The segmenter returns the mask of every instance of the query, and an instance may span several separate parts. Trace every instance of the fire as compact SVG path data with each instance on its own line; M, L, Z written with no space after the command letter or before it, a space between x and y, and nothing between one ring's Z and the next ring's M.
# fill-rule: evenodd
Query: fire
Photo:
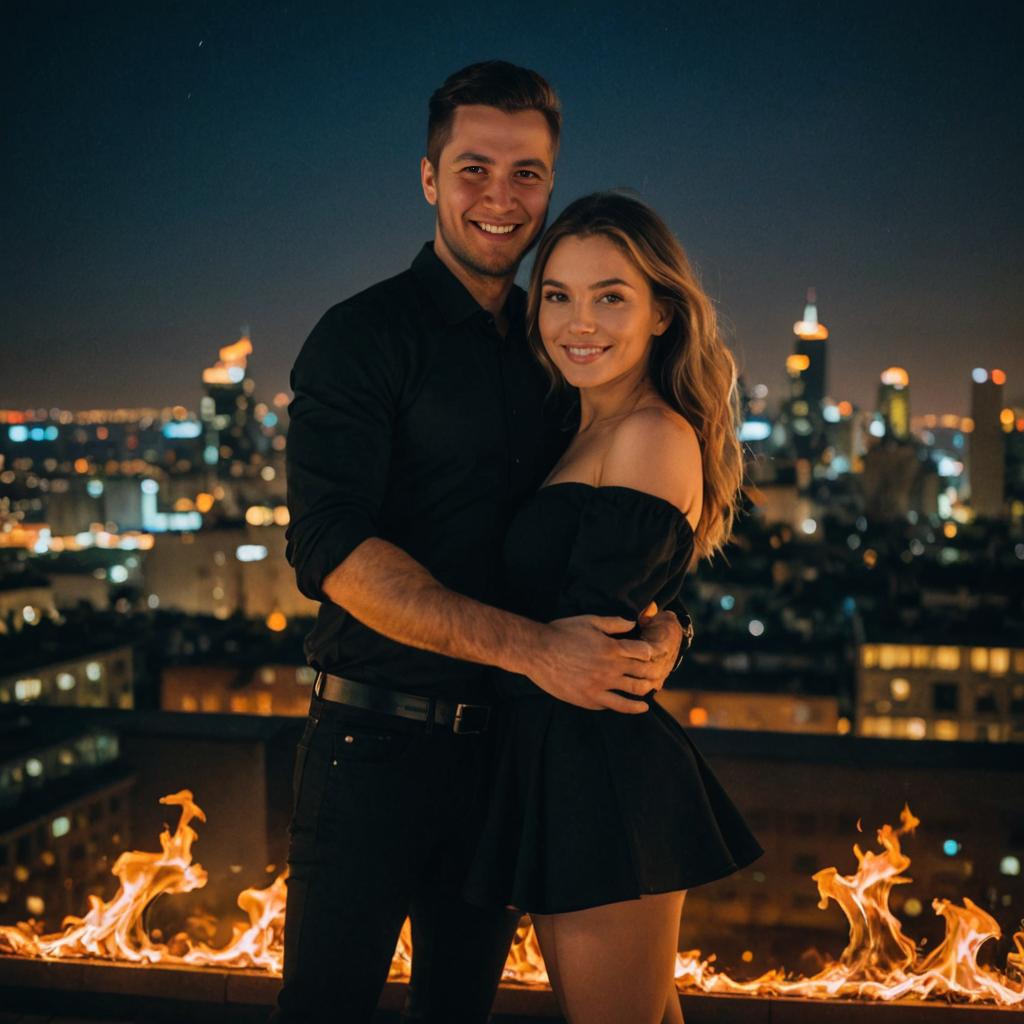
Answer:
M908 883L909 857L902 851L900 837L913 832L921 822L904 806L899 828L884 825L877 833L878 851L864 851L855 843L856 873L847 877L831 866L814 874L823 910L834 900L848 920L849 939L841 955L812 977L793 977L777 968L751 981L739 982L712 967L715 957L702 958L699 950L678 953L675 974L678 989L716 993L798 996L819 999L854 997L879 1000L948 998L1013 1007L1024 1006L1024 927L1013 935L1015 950L1007 956L1006 974L977 962L983 944L1002 935L997 921L966 897L961 907L937 898L931 906L945 920L945 940L925 957L888 906L893 887ZM247 921L235 923L232 938L220 949L182 931L165 943L146 933L142 914L157 896L199 890L207 883L207 872L192 860L192 845L198 837L190 822L206 819L189 790L163 797L161 803L180 807L180 818L173 835L166 827L160 836L161 852L125 852L112 867L121 887L109 903L93 896L85 918L66 917L60 932L43 936L32 921L0 929L0 953L47 958L91 957L153 963L259 969L280 974L282 963L287 873L280 874L266 889L246 888L236 900ZM534 927L525 922L518 931L502 976L507 984L546 985L548 980ZM398 939L389 980L408 980L412 958L411 926L407 920Z

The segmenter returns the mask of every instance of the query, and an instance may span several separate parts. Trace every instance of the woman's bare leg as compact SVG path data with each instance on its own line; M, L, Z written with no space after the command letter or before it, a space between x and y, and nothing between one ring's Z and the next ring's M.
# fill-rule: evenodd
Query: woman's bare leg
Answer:
M563 1012L570 1024L661 1024L662 1020L677 1024L683 1019L664 1016L672 1011L667 992L673 975L684 892L648 896L576 912L535 918L541 949Z

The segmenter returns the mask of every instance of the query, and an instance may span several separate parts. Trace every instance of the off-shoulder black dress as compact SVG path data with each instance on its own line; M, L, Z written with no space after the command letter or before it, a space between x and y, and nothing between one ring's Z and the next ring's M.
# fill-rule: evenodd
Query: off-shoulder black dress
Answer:
M505 696L498 710L494 768L487 817L464 891L469 901L486 906L510 906L535 913L560 913L697 886L735 872L762 855L761 847L683 728L652 699L649 712L639 716L583 709L551 698L523 677L504 676L498 686ZM662 608L677 595L693 551L694 535L686 517L673 504L635 489L564 482L543 487L517 514L505 542L509 608L541 622L581 614L615 615L634 620L653 600Z

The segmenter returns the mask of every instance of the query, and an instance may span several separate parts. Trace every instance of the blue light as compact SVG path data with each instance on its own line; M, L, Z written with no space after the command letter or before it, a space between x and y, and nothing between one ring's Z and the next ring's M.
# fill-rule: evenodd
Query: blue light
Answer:
M263 425L267 427L273 427L277 425L279 421L277 416L274 412L269 412L264 416Z
M172 421L165 424L162 431L164 436L169 439L192 439L198 437L201 432L200 424L194 421Z
M29 432L29 436L32 441L41 441L45 439L45 430L41 427L33 427Z
M964 435L958 432L953 435L953 446L959 449L964 447L965 442Z
M203 456L204 462L208 465L216 465L219 457L219 453L216 446L205 446Z
M28 428L23 425L15 425L8 428L9 439L13 442L23 442L28 440L29 434Z
M988 372L983 368L977 367L972 370L972 378L974 382L980 384L985 383L988 379Z
M58 436L58 428L52 424L45 429L45 436L46 440L56 440Z
M957 855L961 849L961 844L957 841L953 839L946 839L943 843L943 852L948 856L952 857Z
M721 597L720 604L723 610L730 611L735 605L735 599L733 595L727 594Z
M93 479L88 481L86 485L86 490L88 495L93 498L99 498L104 493L104 485L102 481Z
M769 437L771 433L771 426L767 421L750 419L744 421L741 425L739 433L739 439L746 442L753 441L760 441Z

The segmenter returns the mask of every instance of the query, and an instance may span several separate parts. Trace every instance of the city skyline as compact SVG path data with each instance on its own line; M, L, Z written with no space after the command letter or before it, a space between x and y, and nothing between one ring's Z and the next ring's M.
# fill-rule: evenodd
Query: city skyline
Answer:
M254 344L253 375L266 398L287 388L287 373L307 333L327 306L406 266L433 228L418 182L427 96L452 69L496 55L535 67L550 78L562 97L566 125L551 213L584 191L616 185L633 186L660 210L686 246L719 310L748 387L765 382L776 397L785 393L785 361L808 286L815 286L822 320L829 325L829 393L873 409L881 372L895 364L909 371L913 414L968 411L972 367L1003 368L1010 403L1024 397L1024 294L1018 260L1024 201L1015 183L1021 156L1022 68L1012 51L1023 13L1009 4L866 6L855 20L805 4L736 5L721 13L680 11L676 5L643 4L627 18L609 4L578 12L535 7L518 11L513 23L442 7L407 15L408 43L395 40L384 10L333 16L325 10L261 3L241 14L186 5L158 15L113 3L90 9L70 4L16 12L4 74L16 102L7 113L13 155L3 168L2 215L8 230L0 297L6 316L1 338L0 408L194 405L199 393L195 367L249 326Z

